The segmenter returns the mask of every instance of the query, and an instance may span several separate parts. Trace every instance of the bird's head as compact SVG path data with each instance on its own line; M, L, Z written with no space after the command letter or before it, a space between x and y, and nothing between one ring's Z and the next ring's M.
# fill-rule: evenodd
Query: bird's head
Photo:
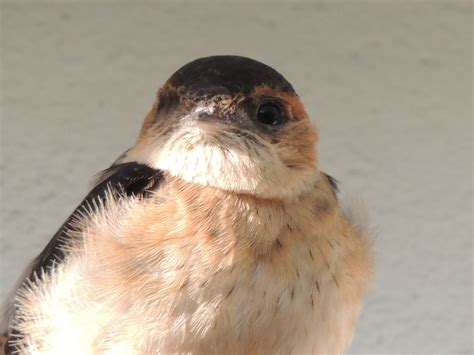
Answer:
M315 178L318 172L316 151L317 131L310 121L300 100L290 83L280 74L269 66L248 58L236 56L212 56L192 61L175 72L159 91L153 108L145 120L138 141L130 153L132 158L190 182L235 192L254 195L264 198L286 198L300 194Z

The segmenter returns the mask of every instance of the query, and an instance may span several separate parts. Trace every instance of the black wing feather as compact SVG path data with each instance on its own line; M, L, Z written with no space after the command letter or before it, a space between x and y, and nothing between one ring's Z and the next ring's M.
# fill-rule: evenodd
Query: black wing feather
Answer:
M112 166L101 173L100 181L84 199L81 203L59 229L44 249L33 262L33 264L30 276L41 277L42 272L49 272L52 266L63 261L66 255L62 247L64 243L71 236L67 232L75 229L75 219L82 214L93 212L97 206L97 202L104 201L108 192L116 192L125 196L138 196L147 197L151 191L157 188L163 179L162 172L145 165L134 162L130 162Z
M339 191L338 182L336 179L329 175L323 172L322 171L322 175L325 176L329 183L333 192L334 195L337 199L337 195Z
M116 193L122 196L140 196L146 198L153 190L157 189L160 184L163 180L163 173L148 166L134 162L116 164L105 170L101 173L96 185L59 229L44 249L32 263L31 271L26 276L22 283L29 278L35 281L41 280L45 273L49 273L54 265L62 262L66 256L66 251L62 248L67 241L68 238L72 238L70 231L78 228L74 222L80 215L92 212L97 208L99 202L103 202L109 193ZM19 351L14 344L23 336L17 331L11 333L12 329L6 329L4 334L1 336L0 349L0 353L11 354L15 353ZM15 301L12 302L9 316L7 311L4 316L8 316L13 323L16 312L16 306ZM9 323L9 327L13 324Z

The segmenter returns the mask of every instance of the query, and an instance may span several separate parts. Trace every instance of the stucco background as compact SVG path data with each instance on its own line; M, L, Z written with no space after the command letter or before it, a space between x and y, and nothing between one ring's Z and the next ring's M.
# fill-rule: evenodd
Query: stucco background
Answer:
M218 54L241 54L263 61L280 71L297 89L320 132L319 154L322 168L364 198L378 231L376 246L376 277L367 299L350 352L355 353L436 353L455 354L472 353L472 283L472 1L348 1L328 2L240 2L234 1L156 2L150 3L126 1L3 2L1 9L1 208L1 264L0 295L2 299L24 267L42 248L88 190L92 175L104 168L132 144L158 87L180 66L197 57Z

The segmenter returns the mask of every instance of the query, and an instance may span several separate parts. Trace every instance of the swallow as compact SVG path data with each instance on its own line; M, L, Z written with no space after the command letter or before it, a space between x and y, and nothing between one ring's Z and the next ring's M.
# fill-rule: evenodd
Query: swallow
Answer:
M316 148L318 134L293 86L278 72L265 64L241 56L212 56L191 61L173 74L158 92L155 103L145 119L135 144L98 177L93 188L27 269L3 307L2 326L5 352L27 354L153 354L176 353L203 354L340 354L349 345L372 273L371 231L358 210L343 205L336 180L320 170Z

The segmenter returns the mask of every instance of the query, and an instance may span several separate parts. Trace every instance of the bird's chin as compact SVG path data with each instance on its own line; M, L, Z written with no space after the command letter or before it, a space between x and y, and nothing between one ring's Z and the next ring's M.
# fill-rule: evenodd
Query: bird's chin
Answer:
M215 124L208 124L204 122L187 125L186 129L176 132L170 137L161 139L145 146L149 148L131 157L137 161L142 162L154 168L162 170L173 176L180 178L188 182L220 189L237 193L249 194L265 198L286 198L297 195L310 186L312 180L316 180L316 173L313 169L303 170L292 169L283 162L270 144L248 136L243 133L215 129Z

